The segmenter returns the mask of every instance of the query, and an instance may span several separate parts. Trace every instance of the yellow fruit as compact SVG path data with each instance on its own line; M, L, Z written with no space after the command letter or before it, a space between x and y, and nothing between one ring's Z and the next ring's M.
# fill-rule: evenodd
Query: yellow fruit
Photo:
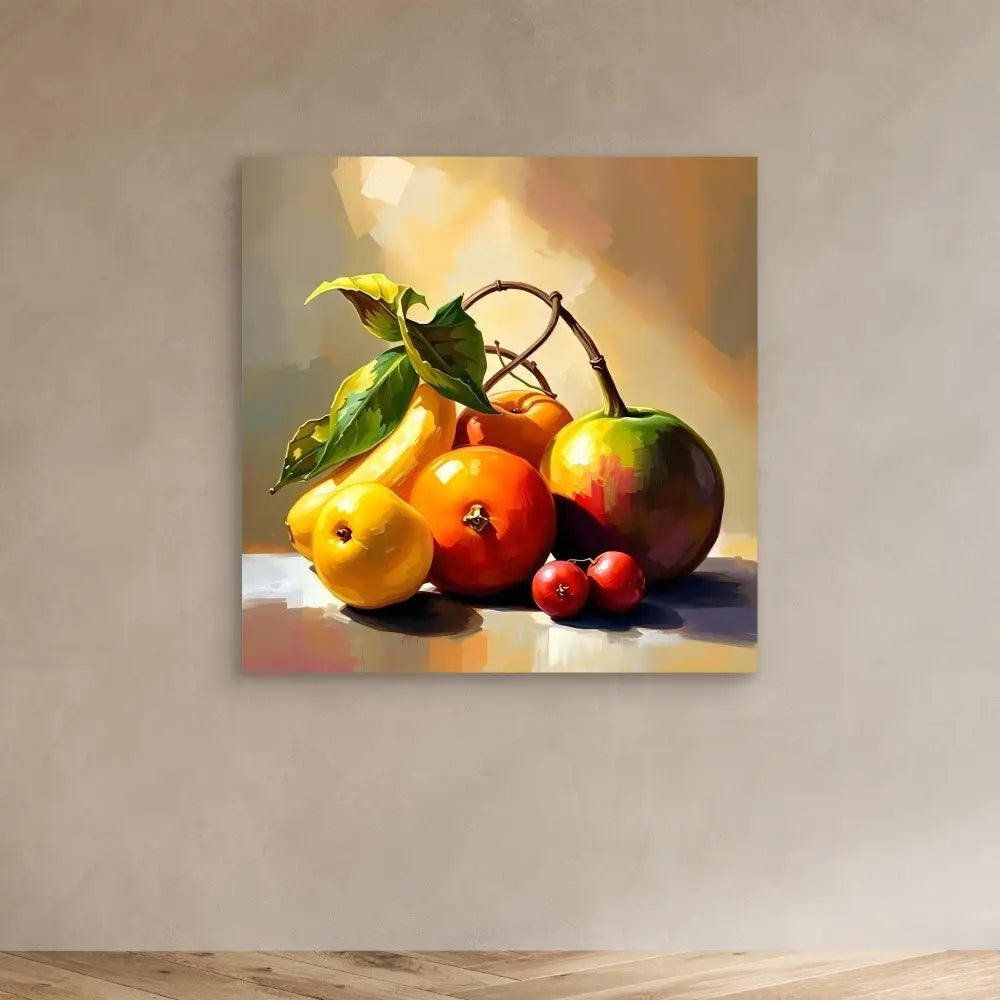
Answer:
M296 550L308 560L312 561L312 536L316 521L323 507L337 487L334 477L328 477L302 494L293 505L286 518L286 529L291 543Z
M419 590L427 576L433 556L433 538L429 527L421 514L386 487L375 483L342 486L333 492L322 509L316 522L312 546L314 565L318 577L335 596L346 604L363 609L376 609L406 600Z
M312 559L312 535L319 513L336 488L341 486L376 481L406 500L418 474L428 463L451 449L454 441L457 420L456 403L442 396L426 383L420 383L400 424L375 448L350 460L299 497L287 515L286 525L291 543L307 559Z

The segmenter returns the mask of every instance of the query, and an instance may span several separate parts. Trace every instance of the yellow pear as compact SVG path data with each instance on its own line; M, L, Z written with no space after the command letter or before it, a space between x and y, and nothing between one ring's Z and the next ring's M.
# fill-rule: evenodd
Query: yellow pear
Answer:
M421 514L386 487L375 483L361 483L336 488L324 505L315 524L312 546L314 567L319 578L335 597L347 604L362 609L376 609L404 601L415 594L426 579L432 561L434 545L431 530Z

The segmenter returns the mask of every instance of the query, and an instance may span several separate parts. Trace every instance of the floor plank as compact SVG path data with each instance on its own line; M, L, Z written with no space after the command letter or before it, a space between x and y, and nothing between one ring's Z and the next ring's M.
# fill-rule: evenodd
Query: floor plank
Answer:
M358 1000L437 1000L441 993L422 990L409 985L367 977L285 957L277 953L253 952L206 952L202 953L160 953L160 958L194 970L231 978L234 986L244 989L254 986L281 990L317 1000L343 1000L347 997Z
M661 953L650 957L572 973L523 981L514 986L472 990L461 993L462 998L478 1000L570 1000L577 996L654 981L671 979L696 973L737 967L771 956L782 956L784 952L751 953L741 952L704 951Z
M431 960L469 970L480 970L484 966L496 963L506 957L535 955L543 953L505 950L487 951L468 950L464 951L413 951L409 954L419 954Z
M233 978L185 967L165 960L152 953L106 952L47 952L25 955L59 968L176 1000L290 1000L288 993L239 981Z
M55 967L42 960L36 960L9 953L0 953L0 990L23 1000L151 1000L153 994L105 981L99 977L95 978Z
M375 951L371 952L343 951L281 951L268 953L338 971L382 980L421 989L446 993L452 990L472 989L512 982L512 978L443 963L427 957L421 953Z
M511 955L496 962L482 966L482 970L519 980L526 980L583 971L617 965L658 956L664 952L650 951L545 951Z
M944 952L795 982L776 987L735 992L726 996L726 1000L849 1000L968 1000L1000 997L1000 954L993 952Z
M466 1000L620 1000L655 1000L660 997L676 1000L706 1000L738 991L759 988L909 957L915 953L841 952L829 953L689 952L661 955L655 958L573 974L538 979L461 993Z

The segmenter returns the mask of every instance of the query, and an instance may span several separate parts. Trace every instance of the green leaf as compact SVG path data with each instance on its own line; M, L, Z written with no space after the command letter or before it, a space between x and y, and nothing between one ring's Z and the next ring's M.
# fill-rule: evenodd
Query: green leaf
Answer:
M463 296L460 295L440 308L427 324L408 321L409 325L418 327L431 345L445 361L454 356L464 370L480 387L485 376L487 364L483 338L473 319L462 307Z
M299 427L287 445L281 475L278 481L271 489L272 494L288 483L306 476L299 477L299 472L313 468L317 460L317 453L322 450L329 438L330 424L330 415L308 420Z
M486 367L486 357L482 335L471 316L462 308L460 296L440 308L428 323L419 323L405 318L405 289L397 309L398 328L413 366L419 376L446 397L483 413L496 413L484 392L483 383Z
M328 417L306 421L288 443L281 474L272 492L291 482L307 481L375 447L397 427L407 410L418 384L418 377L404 347L400 346L386 351L344 380L333 400Z
M331 281L321 283L305 300L306 305L320 295L330 291L341 291L353 305L366 329L379 338L391 342L401 340L397 316L398 309L401 305L404 313L414 303L426 304L425 298L408 287L402 287L391 281L383 274L375 273L350 277L341 277Z

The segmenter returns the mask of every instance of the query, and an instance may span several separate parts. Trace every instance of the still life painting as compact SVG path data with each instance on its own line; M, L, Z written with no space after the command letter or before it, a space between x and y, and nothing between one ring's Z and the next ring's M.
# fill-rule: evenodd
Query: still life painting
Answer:
M242 664L247 674L552 673L753 673L757 668L757 172L752 157L307 157L251 158L242 168Z

